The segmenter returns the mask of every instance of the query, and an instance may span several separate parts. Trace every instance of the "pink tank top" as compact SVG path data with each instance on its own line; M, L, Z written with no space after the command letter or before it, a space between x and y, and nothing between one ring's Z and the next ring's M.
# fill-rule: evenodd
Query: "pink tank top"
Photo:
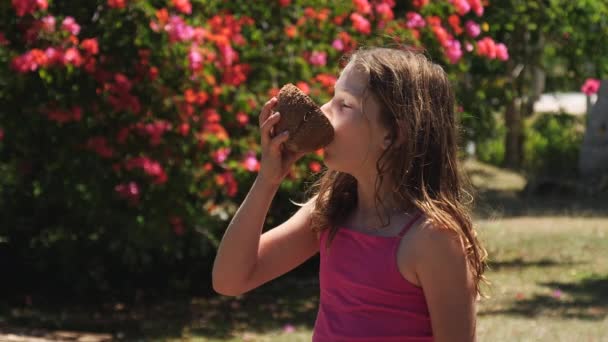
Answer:
M312 342L364 341L368 342L413 341L433 341L429 312L422 288L414 285L403 277L397 266L397 249L402 237L421 215L419 212L400 232L397 236L375 236L339 227L330 249L326 251L327 230L322 231L320 238L320 303L312 338Z

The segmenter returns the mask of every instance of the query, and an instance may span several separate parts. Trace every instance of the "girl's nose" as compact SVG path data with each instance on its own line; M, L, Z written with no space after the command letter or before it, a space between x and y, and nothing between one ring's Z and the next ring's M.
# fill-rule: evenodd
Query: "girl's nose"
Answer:
M320 108L323 114L331 121L331 119L329 113L329 102L323 104Z

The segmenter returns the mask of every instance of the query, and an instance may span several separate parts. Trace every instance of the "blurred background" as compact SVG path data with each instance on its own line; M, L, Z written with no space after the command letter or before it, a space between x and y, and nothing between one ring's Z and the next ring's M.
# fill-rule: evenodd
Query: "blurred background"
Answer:
M211 267L221 235L256 177L260 155L258 116L261 107L284 83L293 83L321 104L329 99L345 54L359 47L415 45L447 70L457 93L457 114L462 125L461 159L475 190L475 225L489 253L488 297L478 303L478 337L480 341L607 341L608 337L608 84L608 23L608 3L603 0L414 0L410 1L380 0L327 1L311 0L228 1L212 0L95 0L89 1L9 0L0 2L0 340L17 341L310 341L318 303L318 255L291 272L239 297L218 296L211 288ZM322 149L299 160L281 186L268 215L264 231L282 223L298 209L289 200L303 201L304 191L324 167Z

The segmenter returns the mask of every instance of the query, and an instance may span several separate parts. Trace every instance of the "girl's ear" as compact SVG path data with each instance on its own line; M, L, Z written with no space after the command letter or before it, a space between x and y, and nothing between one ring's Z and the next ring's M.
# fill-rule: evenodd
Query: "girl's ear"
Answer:
M393 134L387 133L386 132L385 137L382 146L384 150L386 150L392 141L395 140L392 135ZM404 142L403 136L399 134L397 135L399 135L398 139L396 139L395 147L397 147L401 146Z
M382 147L385 151L393 140L390 134L386 134L384 140L382 144Z

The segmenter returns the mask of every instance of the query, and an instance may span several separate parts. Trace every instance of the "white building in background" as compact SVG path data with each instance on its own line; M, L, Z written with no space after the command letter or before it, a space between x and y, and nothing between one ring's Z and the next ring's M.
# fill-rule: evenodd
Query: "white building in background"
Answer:
M534 105L534 112L542 113L545 112L563 112L575 115L582 115L588 112L588 106L594 104L597 100L597 95L592 95L590 99L591 101L588 105L587 101L587 96L581 92L566 92L564 93L550 93L542 94L539 99Z

